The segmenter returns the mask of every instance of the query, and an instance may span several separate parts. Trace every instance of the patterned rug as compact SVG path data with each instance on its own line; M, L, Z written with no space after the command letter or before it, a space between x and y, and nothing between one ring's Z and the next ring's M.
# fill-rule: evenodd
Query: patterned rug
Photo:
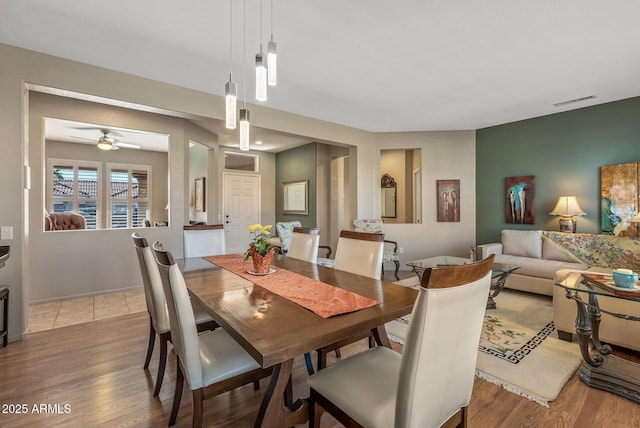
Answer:
M547 407L549 402L555 400L565 384L573 375L582 362L578 344L566 342L558 339L552 322L553 312L551 297L509 290L505 290L496 297L497 309L486 311L483 331L479 342L476 376L490 382L500 385L505 389ZM392 340L403 343L406 329L410 319L410 315L386 324L387 332ZM417 286L417 279L409 279L398 282L406 286Z

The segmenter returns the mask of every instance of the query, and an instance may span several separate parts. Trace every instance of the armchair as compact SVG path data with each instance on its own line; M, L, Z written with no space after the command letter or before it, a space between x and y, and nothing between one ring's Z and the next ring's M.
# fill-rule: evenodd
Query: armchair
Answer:
M289 248L291 241L294 227L302 227L301 222L299 221L292 221L290 222L276 222L276 228L277 236L270 239L270 243L274 246L279 248L281 254L286 254Z
M384 278L384 262L393 262L395 265L395 270L394 272L396 281L400 280L398 272L400 265L398 253L398 243L395 241L384 239L385 247L385 251L383 252L382 271L382 278ZM383 233L382 227L383 223L381 219L357 219L352 222L356 232L377 233ZM393 249L391 250L389 245L393 245Z
M86 228L86 221L84 216L74 213L49 213L45 215L45 231L58 230L78 230Z

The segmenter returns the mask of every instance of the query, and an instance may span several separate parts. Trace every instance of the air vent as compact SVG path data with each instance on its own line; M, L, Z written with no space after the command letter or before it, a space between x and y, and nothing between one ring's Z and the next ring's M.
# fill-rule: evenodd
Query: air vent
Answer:
M597 98L595 95L589 95L591 96L587 96L570 100L560 102L556 103L553 104L554 107L559 107L567 105L584 101Z

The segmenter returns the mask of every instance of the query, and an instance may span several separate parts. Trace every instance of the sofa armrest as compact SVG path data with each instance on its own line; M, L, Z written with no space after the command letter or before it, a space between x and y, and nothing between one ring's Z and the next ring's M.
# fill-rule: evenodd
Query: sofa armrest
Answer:
M480 259L483 259L487 257L492 254L498 255L502 253L503 247L501 243L489 243L487 244L481 244L477 246L477 247L480 252Z

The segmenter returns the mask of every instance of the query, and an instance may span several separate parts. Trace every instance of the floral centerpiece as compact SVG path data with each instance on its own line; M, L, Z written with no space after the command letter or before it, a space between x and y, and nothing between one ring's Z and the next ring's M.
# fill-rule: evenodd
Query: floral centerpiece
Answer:
M244 257L245 262L250 257L253 259L254 273L268 273L271 265L271 259L273 258L275 251L275 247L270 242L272 224L263 226L259 224L254 224L247 227L247 230L253 235L253 239L249 245L249 249L245 252Z

